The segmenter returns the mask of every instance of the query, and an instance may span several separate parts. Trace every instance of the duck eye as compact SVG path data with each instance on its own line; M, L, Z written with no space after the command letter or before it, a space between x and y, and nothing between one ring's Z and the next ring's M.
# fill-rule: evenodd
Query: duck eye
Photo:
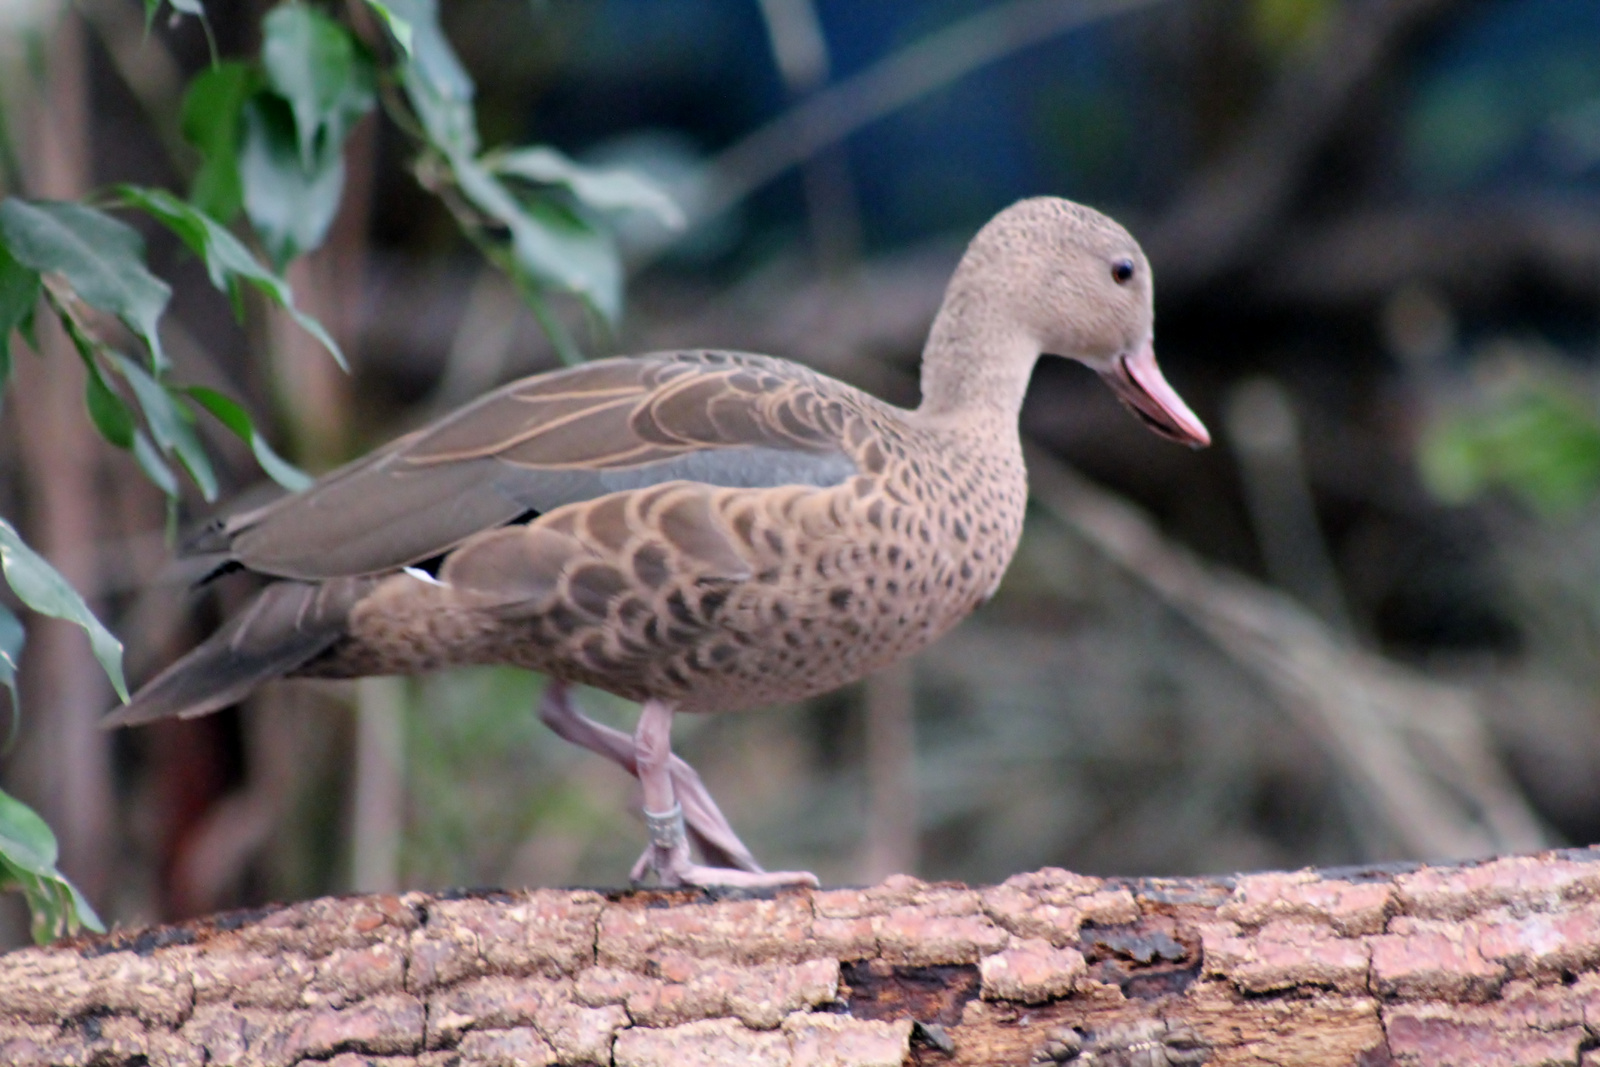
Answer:
M1135 264L1129 259L1124 258L1114 262L1111 267L1111 274L1115 282L1119 284L1124 284L1132 278L1135 272Z

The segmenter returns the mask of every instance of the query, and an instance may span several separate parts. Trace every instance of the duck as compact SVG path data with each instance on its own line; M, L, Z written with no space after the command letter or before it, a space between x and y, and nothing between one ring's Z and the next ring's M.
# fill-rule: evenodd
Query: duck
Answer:
M1208 430L1165 379L1154 357L1152 269L1134 236L1104 213L1066 199L1036 196L1005 208L974 235L950 279L921 356L921 405L906 410L792 361L741 352L690 349L602 359L513 381L281 499L210 523L189 546L212 575L245 570L265 583L252 600L203 642L150 680L103 721L109 728L205 714L236 704L266 682L285 676L335 678L421 673L466 664L511 664L547 675L537 714L556 734L615 763L641 782L647 843L631 877L667 886L762 887L817 883L808 871L764 871L735 832L694 769L670 750L674 715L738 712L802 699L843 686L930 645L994 594L1019 543L1028 493L1018 418L1034 366L1045 353L1084 363L1155 434L1195 448L1210 444ZM591 685L642 705L632 734L591 720L574 705L572 686Z

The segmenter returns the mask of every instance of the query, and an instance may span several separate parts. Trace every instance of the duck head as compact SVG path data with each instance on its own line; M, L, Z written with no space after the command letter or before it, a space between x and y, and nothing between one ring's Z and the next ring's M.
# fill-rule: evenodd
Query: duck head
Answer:
M1211 443L1207 428L1166 381L1156 361L1153 342L1153 288L1151 267L1136 240L1119 224L1096 210L1063 199L1043 197L1020 201L1000 213L974 237L951 283L928 348L929 369L937 375L936 361L965 337L967 352L982 351L990 369L948 374L978 396L993 392L996 403L1020 402L1021 392L1004 384L1025 386L1034 361L1043 353L1075 359L1098 373L1122 403L1153 431L1173 441L1200 448ZM926 403L936 398L925 389Z

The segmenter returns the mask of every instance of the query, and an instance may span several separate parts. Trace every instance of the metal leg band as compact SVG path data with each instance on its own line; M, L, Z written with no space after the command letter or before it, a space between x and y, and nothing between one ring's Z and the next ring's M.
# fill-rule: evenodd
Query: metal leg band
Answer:
M663 813L644 812L648 835L651 844L657 848L667 851L677 848L685 839L685 823L682 805L676 803L670 811Z

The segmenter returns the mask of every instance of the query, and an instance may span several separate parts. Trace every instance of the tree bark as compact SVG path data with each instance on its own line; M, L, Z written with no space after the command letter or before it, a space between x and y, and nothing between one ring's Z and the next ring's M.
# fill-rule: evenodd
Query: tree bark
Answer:
M1175 879L1097 879L1049 868L982 889L897 876L869 889L791 890L755 897L680 891L537 890L328 898L15 951L0 958L0 1062L10 1065L293 1065L312 1061L397 1067L485 1064L806 1064L811 1065L986 1064L1170 1065L1595 1064L1600 1038L1600 847L1435 867L1391 866Z

